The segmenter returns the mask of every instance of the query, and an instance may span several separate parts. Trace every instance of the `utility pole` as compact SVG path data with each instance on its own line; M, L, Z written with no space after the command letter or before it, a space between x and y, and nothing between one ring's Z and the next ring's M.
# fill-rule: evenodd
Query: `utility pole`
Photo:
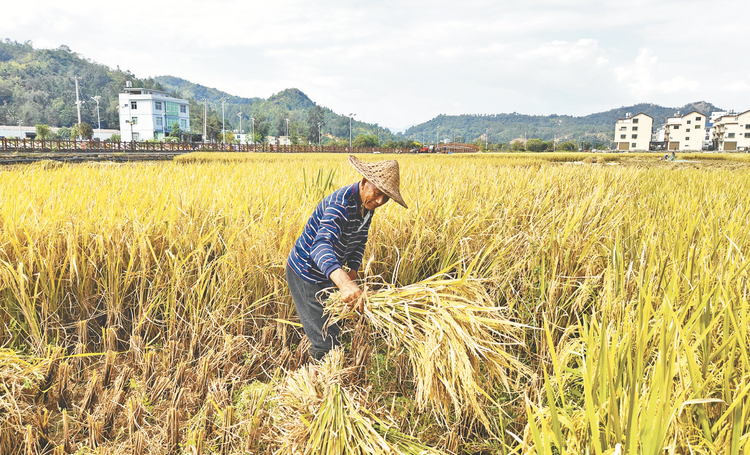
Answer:
M318 127L319 145L319 149L321 145L321 127L323 123L318 123Z
M488 148L488 137L490 128L486 128L485 141L485 149L487 152Z
M80 107L84 102L80 101L79 97L79 93L78 78L76 75L74 78L75 82L76 92L76 98L77 112L78 124L82 123L81 122L81 114Z
M350 139L349 150L351 153L352 149L352 122L353 116L356 116L356 114L351 113L349 114L350 118Z
M251 138L253 146L255 144L254 135L254 118L252 117L250 118L251 122Z
M286 133L287 141L291 142L289 138L289 119L287 118L285 118L286 126Z
M205 97L203 100L204 107L203 126L203 142L207 141L206 140L206 129L207 123L206 125L207 109L207 100Z
M438 143L439 139L439 129L441 125L439 124L437 125L436 134L436 139L435 148L435 152L437 152Z
M527 134L525 131L524 136L524 151L526 151L527 147Z
M227 98L222 96L221 100L222 106L222 142L220 143L224 144L225 142L225 117L224 104Z

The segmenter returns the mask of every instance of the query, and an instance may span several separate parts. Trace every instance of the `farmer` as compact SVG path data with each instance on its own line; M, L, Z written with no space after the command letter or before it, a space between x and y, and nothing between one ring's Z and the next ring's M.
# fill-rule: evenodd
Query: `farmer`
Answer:
M327 352L340 344L339 338L340 328L336 325L329 326L324 334L324 327L328 320L322 304L327 298L326 289L336 286L340 292L342 300L361 313L364 307L364 297L360 288L354 281L361 263L374 210L392 199L402 206L408 208L399 191L400 178L398 161L392 160L366 163L350 155L349 162L363 176L362 180L339 189L326 197L316 207L291 251L286 266L286 277L299 316L305 332L311 343L309 353L312 358L320 361ZM344 265L350 269L345 272Z

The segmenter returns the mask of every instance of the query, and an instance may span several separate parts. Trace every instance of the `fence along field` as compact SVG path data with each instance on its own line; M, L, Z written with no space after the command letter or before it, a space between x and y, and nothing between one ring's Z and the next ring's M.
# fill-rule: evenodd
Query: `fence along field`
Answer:
M367 448L374 453L698 453L747 453L750 448L750 386L748 278L750 171L743 163L724 167L569 165L498 156L399 156L404 192L411 209L385 205L374 220L367 252L369 274L398 287L420 282L447 268L449 278L471 277L472 292L497 306L508 321L525 326L503 350L524 366L505 370L506 380L472 396L488 420L466 409L444 409L441 399L417 401L417 382L423 378L408 360L414 352L388 345L389 334L360 320L347 320L346 352L313 369L304 368L306 347L283 276L284 259L317 201L331 190L358 178L342 155L246 155L183 158L171 163L8 167L0 170L0 344L0 453L43 453L359 453ZM481 379L482 362L476 363L472 377Z

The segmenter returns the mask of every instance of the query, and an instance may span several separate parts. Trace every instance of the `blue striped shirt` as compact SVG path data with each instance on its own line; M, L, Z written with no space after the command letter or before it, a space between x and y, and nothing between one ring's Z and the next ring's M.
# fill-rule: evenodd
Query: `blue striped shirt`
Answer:
M345 264L352 270L358 270L361 265L370 227L373 212L365 209L363 215L359 194L359 182L339 189L328 196L317 206L305 226L302 235L297 239L288 259L288 265L302 278L309 282L318 283L329 281L331 273Z

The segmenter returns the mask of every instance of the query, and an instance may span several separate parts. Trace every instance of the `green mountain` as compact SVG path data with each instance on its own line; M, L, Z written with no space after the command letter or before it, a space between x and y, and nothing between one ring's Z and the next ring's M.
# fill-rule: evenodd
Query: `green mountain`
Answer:
M56 127L61 126L70 127L77 122L75 83L74 77L78 77L80 100L84 102L81 106L81 120L97 128L96 103L90 97L100 96L99 105L102 128L119 128L118 95L128 79L136 86L164 90L154 79L137 79L130 71L115 70L87 59L73 52L65 44L54 50L46 49L34 49L30 42L18 43L7 40L0 43L0 124L7 125L17 124L30 125L41 123Z
M704 101L687 104L679 108L665 107L653 104L643 103L579 117L563 115L536 116L515 113L484 115L440 115L427 122L408 128L402 135L418 141L434 142L437 135L442 139L447 138L461 137L469 143L480 138L489 130L489 141L495 143L506 143L515 139L530 138L567 140L566 139L596 142L611 142L614 134L614 126L618 118L625 117L627 113L636 114L642 112L653 117L655 128L663 124L667 118L678 112L685 114L695 110L707 116L722 109Z

